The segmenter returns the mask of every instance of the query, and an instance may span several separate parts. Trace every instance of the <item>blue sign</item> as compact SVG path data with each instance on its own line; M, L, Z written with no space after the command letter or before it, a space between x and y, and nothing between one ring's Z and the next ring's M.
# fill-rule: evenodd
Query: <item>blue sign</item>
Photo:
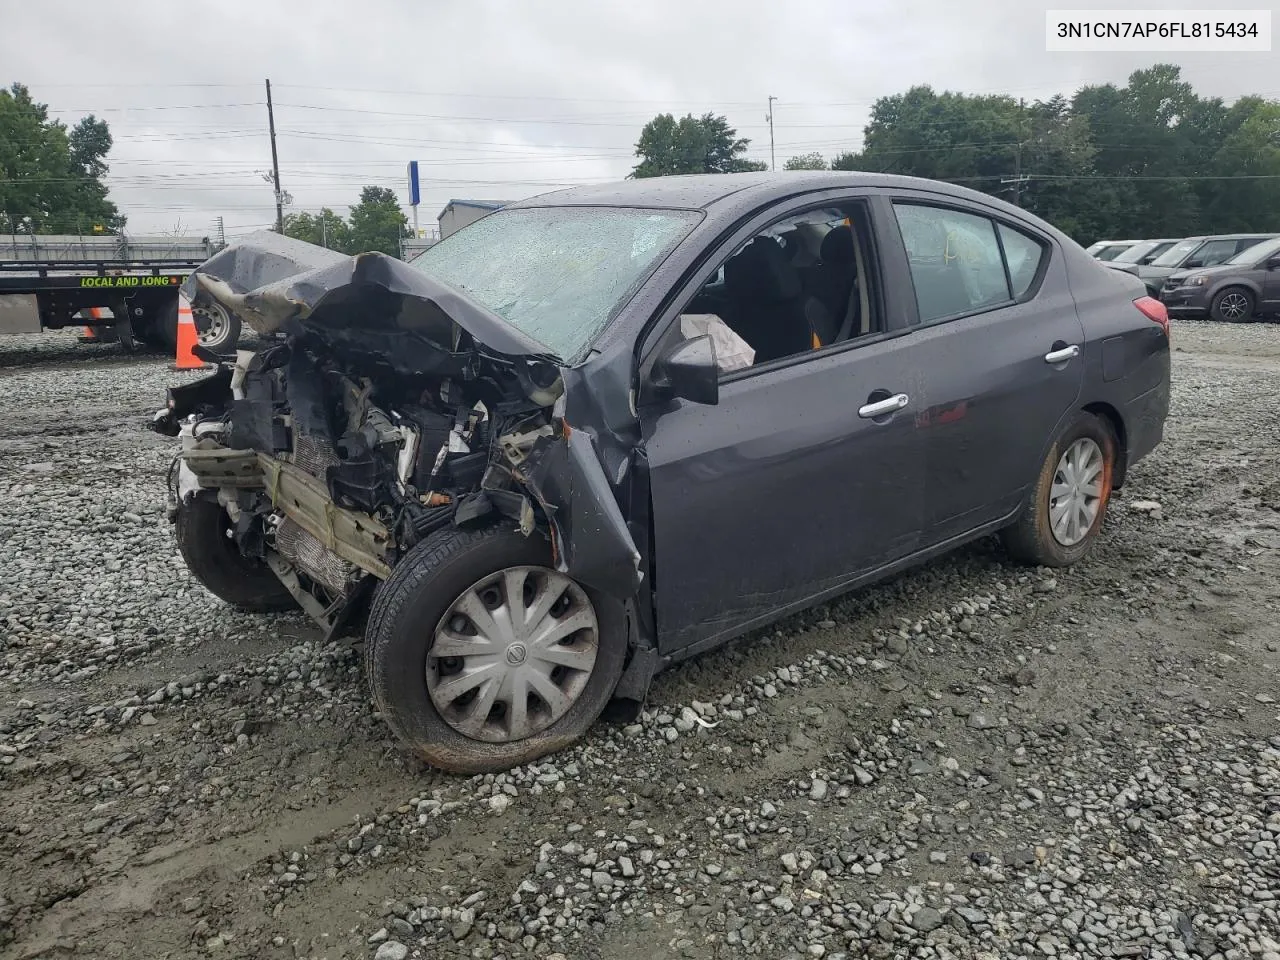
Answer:
M409 161L408 167L409 206L417 206L420 202L420 193L418 163L417 161Z

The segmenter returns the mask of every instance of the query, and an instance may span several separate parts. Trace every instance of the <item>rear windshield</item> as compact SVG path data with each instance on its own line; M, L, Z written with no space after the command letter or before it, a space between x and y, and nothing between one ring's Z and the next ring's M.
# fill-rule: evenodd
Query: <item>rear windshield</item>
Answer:
M1096 258L1103 261L1110 261L1116 259L1118 255L1129 248L1126 244L1117 243L1109 246L1095 254Z
M700 212L607 207L547 207L501 210L476 221L423 252L411 265L463 292L545 347L566 363L575 364L585 356L593 342L633 292L675 245L688 234L701 217Z
M1225 262L1233 265L1252 264L1267 259L1272 255L1280 252L1280 237L1253 245L1241 251Z

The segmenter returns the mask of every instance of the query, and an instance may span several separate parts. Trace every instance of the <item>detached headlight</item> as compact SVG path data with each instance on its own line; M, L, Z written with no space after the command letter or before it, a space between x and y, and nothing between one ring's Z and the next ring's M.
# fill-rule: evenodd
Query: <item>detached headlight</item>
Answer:
M1201 275L1189 277L1183 280L1181 285L1185 287L1200 287L1206 285L1209 279L1207 276Z

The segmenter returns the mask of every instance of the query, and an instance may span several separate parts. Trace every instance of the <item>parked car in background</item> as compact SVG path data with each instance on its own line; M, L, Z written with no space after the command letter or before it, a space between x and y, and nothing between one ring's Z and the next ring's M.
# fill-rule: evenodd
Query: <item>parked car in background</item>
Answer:
M1133 264L1142 266L1149 264L1162 255L1175 244L1179 242L1178 237L1168 239L1152 239L1140 241L1117 255L1111 260L1105 262L1110 266Z
M184 438L173 487L177 542L190 571L216 595L244 610L303 609L335 635L368 611L363 662L372 697L389 726L421 757L440 768L469 773L502 770L565 747L584 734L612 698L639 703L657 669L996 531L1015 560L1058 567L1084 559L1101 530L1113 491L1161 439L1171 394L1167 311L1134 277L1098 267L1074 241L1024 210L972 190L918 178L830 172L654 178L578 187L510 204L435 244L410 264L373 252L313 267L319 249L272 233L249 238L198 267L183 290L235 312L259 334L283 332L284 340L173 390L155 428Z
M1280 313L1280 237L1247 248L1222 265L1174 273L1167 278L1159 295L1171 316L1193 318L1210 318L1222 322L1246 322L1255 318Z
M1280 234L1239 234L1193 237L1182 240L1172 246L1148 265L1130 265L1126 269L1143 280L1151 296L1158 297L1166 279L1176 272L1219 265L1252 246L1280 235Z
M1086 248L1086 252L1096 259L1103 261L1110 261L1140 241L1133 240L1125 240L1123 241L1099 241Z

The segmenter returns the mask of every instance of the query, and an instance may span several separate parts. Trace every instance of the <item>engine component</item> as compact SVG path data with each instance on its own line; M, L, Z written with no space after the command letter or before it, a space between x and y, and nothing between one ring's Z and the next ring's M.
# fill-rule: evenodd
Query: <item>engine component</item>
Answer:
M504 454L513 466L518 466L525 460L533 446L541 437L554 437L553 427L549 424L544 424L536 428L525 430L521 432L513 431L503 435L498 439Z
M265 454L259 454L259 461L264 474L267 494L276 508L294 520L326 548L345 560L382 579L388 576L391 568L387 559L392 547L390 530L374 517L337 506L332 500L324 483L295 465Z
M220 488L225 487L248 488L262 486L263 477L257 454L251 450L233 450L218 446L203 447L194 446L183 450L180 457L202 488Z
M368 457L360 460L346 459L328 468L325 477L330 495L339 504L372 514L396 501L399 496L392 491L393 474L387 461L380 458Z
M336 596L345 596L358 578L359 570L354 564L345 561L324 546L293 519L287 517L276 528L275 542L278 553Z

